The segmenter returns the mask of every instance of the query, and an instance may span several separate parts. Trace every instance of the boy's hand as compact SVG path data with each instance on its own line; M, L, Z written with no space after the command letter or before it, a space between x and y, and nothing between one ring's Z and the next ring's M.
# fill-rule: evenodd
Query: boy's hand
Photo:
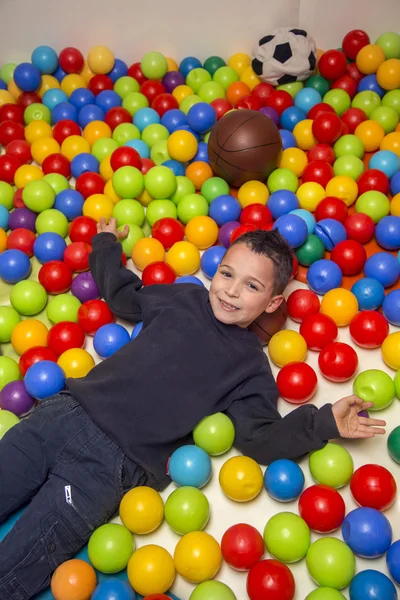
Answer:
M123 231L117 231L117 222L115 218L110 218L108 225L103 217L102 217L97 225L97 233L105 232L109 232L114 234L118 240L126 237L129 233L129 226L125 224Z
M357 439L362 438L369 438L373 437L377 434L384 434L385 430L382 427L386 426L386 421L358 416L359 411L367 410L373 406L373 402L365 402L360 398L354 395L343 398L333 404L332 409L340 435L341 437Z

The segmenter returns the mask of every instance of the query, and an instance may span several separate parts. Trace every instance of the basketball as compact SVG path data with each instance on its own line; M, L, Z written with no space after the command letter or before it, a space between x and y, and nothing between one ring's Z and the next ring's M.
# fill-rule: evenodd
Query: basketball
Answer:
M254 110L236 110L228 113L221 118L212 129L208 145L208 153L210 165L216 175L226 180L231 186L239 187L248 181L255 180L264 181L276 167L280 158L282 147L280 134L278 129L271 119L262 113Z
M288 313L287 305L284 299L277 310L272 313L263 312L248 328L248 329L257 335L260 339L263 345L267 345L273 335L282 329L287 319Z

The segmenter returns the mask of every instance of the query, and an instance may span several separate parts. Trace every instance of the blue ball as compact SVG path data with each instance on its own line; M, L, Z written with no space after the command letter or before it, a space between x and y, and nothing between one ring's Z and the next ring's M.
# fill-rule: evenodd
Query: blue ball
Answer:
M292 132L296 124L306 119L306 115L301 108L295 106L291 106L283 111L280 117L280 124L283 129Z
M201 258L201 264L200 262L201 269L205 276L209 279L213 278L220 264L222 259L226 252L226 248L219 246L214 246L207 249L203 254Z
M283 236L292 248L297 248L303 244L306 239L308 234L308 230L306 222L299 216L292 214L284 214L278 218L274 224L273 229L278 229L279 233Z
M61 82L67 74L59 65L57 69L53 74L53 75L61 84Z
M214 107L207 103L203 102L199 102L191 107L187 114L188 120L188 125L197 133L203 134L211 130L216 122L216 113Z
M0 204L0 227L5 230L8 228L9 216L9 212L6 208L6 207Z
M183 164L178 161L173 159L170 159L163 162L161 166L165 166L171 169L175 175L176 176L185 176L185 168Z
M112 90L103 90L96 96L95 103L98 106L106 113L112 108L118 107L122 106L122 100L120 96L116 92Z
M286 129L280 129L279 131L282 143L282 147L284 151L285 149L289 148L295 148L297 147L297 143L295 138L292 132Z
M8 87L5 81L1 79L0 80L0 90L8 90Z
M51 112L51 116L53 124L55 124L63 120L71 120L77 123L78 117L78 110L74 105L69 102L61 102L54 107Z
M316 220L312 213L304 209L299 208L297 209L291 210L289 214L293 214L298 216L302 218L306 223L308 231L308 234L313 234L314 232L315 227L316 223Z
M181 62L179 66L179 70L184 77L186 78L190 71L196 68L201 68L202 64L200 60L199 59L195 57L190 56L185 58L181 61Z
M385 173L390 180L400 168L400 159L394 152L387 150L382 150L377 152L371 157L368 168L371 169L377 169Z
M104 121L105 115L104 110L95 104L87 104L79 110L78 117L78 122L81 128L83 129L90 123L94 121Z
M63 371L57 363L47 360L43 360L33 364L26 372L24 381L27 392L33 397L38 400L43 400L43 399L58 393L65 388L65 376Z
M10 284L14 284L28 277L31 269L31 264L27 255L19 249L9 249L0 254L0 276L3 281Z
M56 197L55 202L54 208L64 214L67 218L70 221L82 215L82 211L83 205L85 200L81 193L76 190L70 188L61 191Z
M364 91L372 91L378 94L381 98L385 95L385 90L378 84L376 74L371 74L363 77L360 81L357 88L357 93Z
M169 475L174 483L178 486L189 486L199 488L199 489L206 485L210 478L212 473L211 457L200 447L192 445L182 446L175 450L171 456L168 466Z
M325 247L328 251L332 251L332 250L338 243L347 239L347 234L344 225L340 222L334 219L327 218L319 221L315 226L314 232L317 237L322 241Z
M185 276L177 277L173 284L193 284L204 287L204 283L198 278L196 276L189 275Z
M267 206L271 212L274 221L283 215L288 214L292 211L299 208L299 201L295 193L289 190L282 189L276 191L271 194L268 200Z
M294 99L294 106L300 109L307 115L313 106L322 102L322 98L320 93L312 87L305 87L297 93Z
M364 275L367 277L373 278L380 282L385 288L394 285L400 277L400 263L393 255L386 252L379 252L374 254L368 258L364 266Z
M35 240L33 248L34 254L38 261L43 264L53 260L63 260L64 251L67 245L66 242L62 236L53 232L46 232L39 235Z
M267 468L264 474L264 486L269 495L274 499L280 502L289 502L295 500L301 493L303 489L305 480L303 472L299 465L292 460L284 459L279 459L272 462Z
M148 145L142 140L136 139L132 139L134 140L128 140L124 145L132 148L136 150L139 154L141 158L150 158L150 149Z
M105 359L111 356L130 341L130 336L127 330L119 324L112 323L101 326L96 332L93 341L93 345L96 352L101 358Z
M135 114L133 119L133 123L139 130L142 133L145 128L150 125L155 124L160 124L160 117L156 110L146 107L138 110Z
M143 322L141 321L140 321L134 327L131 333L131 340L135 339L139 334L142 330L143 326Z
M400 217L398 216L389 215L383 218L376 224L375 235L376 240L380 246L387 250L398 250L400 247Z
M359 305L359 310L377 310L381 306L385 296L384 288L380 282L372 278L365 277L360 279L353 284L351 291L356 297Z
M198 150L195 156L192 160L191 162L201 161L204 162L209 163L208 150L208 144L205 142L199 142L198 146Z
M96 98L93 92L87 88L76 88L72 93L69 98L69 102L75 106L78 110L85 106L89 104L94 104Z
M309 268L307 274L307 282L312 291L318 294L323 295L332 289L340 287L342 282L342 273L340 267L332 261L327 259L320 259L313 263Z
M188 121L187 116L184 112L178 109L171 109L166 112L161 118L161 124L167 128L170 133L172 133L176 127L183 125L187 125Z
M27 92L33 92L37 90L41 84L41 73L38 67L30 63L20 63L15 69L13 74L13 78L15 83L22 91Z
M53 74L57 70L58 64L58 56L54 49L50 47L46 46L38 46L33 52L31 58L32 64L36 66L42 74Z
M42 103L51 111L59 104L68 102L68 97L66 93L60 89L54 88L53 89L47 90L44 94L42 98Z
M220 227L226 223L239 220L239 218L241 211L241 206L238 200L232 196L227 194L225 194L215 198L211 203L209 209L209 215L217 224Z
M382 306L382 310L385 317L390 323L400 328L400 290L393 290L386 295L383 301Z
M173 129L173 132L183 130L183 131L187 131L193 135L196 139L198 142L200 139L200 138L199 134L192 129L191 128L188 124L181 124L183 125L179 125Z
M390 575L394 579L396 583L400 585L400 540L396 540L390 547L387 553L386 558L386 562Z
M393 196L399 193L400 191L400 171L397 171L392 177L390 181L390 190Z
M397 600L397 592L395 586L387 576L379 571L370 569L357 573L351 582L349 590L350 596L350 600Z
M100 167L100 163L96 157L89 153L82 153L77 155L72 159L71 164L71 173L73 177L77 178L83 173L90 172L94 172L99 173Z
M128 582L122 580L117 576L115 577L108 577L99 583L91 596L91 600L137 600L138 597Z
M123 60L116 58L114 64L113 69L108 73L108 77L115 83L118 79L127 75L128 71L128 66Z
M389 548L392 542L392 528L386 516L376 509L367 507L359 507L348 513L342 524L342 535L345 542L354 553L364 558L376 558L383 555Z

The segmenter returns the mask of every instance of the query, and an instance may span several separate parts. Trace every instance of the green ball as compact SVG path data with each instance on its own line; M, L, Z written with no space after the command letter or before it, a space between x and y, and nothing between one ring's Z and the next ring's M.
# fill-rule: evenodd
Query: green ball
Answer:
M48 232L53 232L58 234L65 238L68 232L68 221L64 214L56 209L47 209L40 213L37 218L35 224L37 233L40 234Z
M12 307L8 306L0 306L0 343L9 343L11 340L11 335L14 328L21 320L20 316L16 310Z
M165 504L165 519L171 529L177 534L184 535L193 531L201 531L206 526L210 516L210 509L208 500L202 491L194 487L187 486L183 486L171 493Z
M335 111L340 117L351 105L351 99L349 95L346 91L339 89L332 89L325 94L323 98L323 102L329 104Z
M198 95L202 101L209 103L216 99L225 98L225 91L221 84L217 82L213 81L208 82L203 84L199 90Z
M332 443L328 443L325 447L312 453L309 458L309 466L312 477L317 483L330 486L336 489L344 486L349 482L354 470L354 466L352 458L348 451L343 447L337 444Z
M13 203L14 191L12 186L6 182L0 181L0 205L3 205L7 210L11 210L13 207Z
M371 190L362 194L356 201L355 210L359 213L364 213L370 216L376 225L379 221L390 213L390 202L386 195L381 192L375 190Z
M151 148L150 157L156 165L160 165L164 162L171 159L171 158L168 152L168 140L161 140L154 143Z
M70 188L69 183L67 178L60 174L56 173L50 173L45 175L41 181L48 183L52 188L56 196L62 191Z
M281 512L270 518L265 527L263 536L268 552L276 559L286 563L291 563L296 562L305 557L310 546L310 531L308 526L304 520L296 514L291 512Z
M155 80L160 79L167 73L168 68L168 64L166 59L164 55L159 52L153 51L145 54L142 59L141 64L141 68L143 75L149 79Z
M400 426L396 426L390 433L387 441L388 451L392 459L396 462L400 464Z
M55 194L53 188L48 182L41 180L35 180L27 183L22 192L22 198L27 208L35 212L39 213L45 210L52 208L55 202Z
M207 216L208 214L209 206L207 200L202 196L198 194L189 194L182 199L179 203L177 207L177 211L178 217L185 225L193 218L197 216Z
M20 380L21 376L18 364L16 361L9 357L4 356L0 356L0 390L9 383L13 381ZM4 411L0 411L0 415L1 413Z
M129 76L123 76L116 81L114 85L114 90L123 100L129 93L136 93L140 91L140 86L138 82L133 78Z
M144 183L145 188L151 197L155 199L160 199L169 198L176 191L177 185L176 177L172 170L164 166L157 166L152 168L145 174Z
M336 589L343 589L348 585L354 576L355 572L355 558L353 553L349 547L342 541L336 538L330 537L324 537L316 541L311 545L306 558L306 562L309 573L312 578L318 585Z
M216 198L222 195L230 194L230 189L228 183L223 179L219 177L211 177L203 183L201 189L201 193L209 204Z
M382 33L376 40L376 45L380 46L384 52L386 60L394 58L399 59L400 57L400 34L393 32Z
M149 106L149 102L146 96L139 92L129 92L123 99L122 106L130 113L132 117L136 114L136 112L142 108L145 108Z
M306 82L306 87L314 88L316 90L320 93L323 98L328 91L329 91L330 87L328 80L327 80L320 75L312 75Z
M153 145L160 141L164 141L168 140L169 134L170 136L168 129L164 126L160 124L151 124L144 128L142 135L142 140L149 146L150 150L153 146Z
M289 84L282 84L275 89L285 91L290 94L292 98L296 98L294 97L304 88L304 84L303 83L299 81L300 82L287 83Z
M17 63L6 63L1 67L0 72L0 78L8 85L13 77L14 71L17 66L18 66Z
M131 199L135 198L143 191L144 185L144 178L141 172L137 168L130 166L123 166L114 173L112 179L112 184L115 191L122 199ZM116 206L118 206L118 202Z
M140 227L144 224L145 214L143 206L137 200L129 199L122 199L114 206L113 211L113 216L117 221L117 226L128 224L132 224L136 225Z
M146 218L142 227L142 230L144 234L144 237L150 237L152 233L152 229L149 224Z
M271 193L278 190L289 190L295 193L298 188L298 179L296 175L290 170L286 168L277 168L272 172L268 178L267 183L268 188Z
M358 108L364 111L368 118L369 119L373 110L381 105L381 100L379 96L376 92L370 91L362 91L355 96L352 101L351 106L354 108Z
M370 118L380 124L384 130L385 135L389 133L394 131L399 122L400 118L399 114L394 108L387 106L381 106L374 109L371 113Z
M176 188L175 192L171 195L171 199L177 206L184 196L191 194L193 194L197 191L193 183L188 177L184 176L176 176Z
M341 592L332 588L322 587L324 588L318 588L313 591L306 596L305 600L345 600L345 598Z
M6 432L10 429L15 425L19 423L20 419L13 413L9 411L5 410L0 410L0 440L2 439Z
M395 392L396 395L399 400L400 398L400 369L396 374L394 378ZM1 338L0 340L1 342Z
M45 288L38 282L30 280L24 280L15 284L12 289L10 295L10 302L15 310L22 315L27 316L35 315L42 311L46 304L47 300L47 294Z
M76 323L78 322L78 311L81 305L80 301L73 295L65 293L66 294L60 294L52 298L48 304L46 311L47 318L53 323L56 324L63 321L72 321Z
M193 431L193 437L195 444L207 452L211 456L219 456L229 451L233 444L235 436L235 430L232 422L226 414L222 413L216 413L202 419Z
M203 101L198 95L194 94L187 96L181 103L179 107L180 110L186 114L188 114L189 111L194 105Z
M197 585L191 594L188 600L236 600L236 596L229 587L225 584L221 582L213 580L209 580Z
M154 200L149 204L147 208L146 217L151 227L159 220L163 218L170 218L177 219L177 209L175 204L170 200L157 199L159 200Z
M309 266L318 260L322 259L325 253L325 247L321 239L317 236L313 234L309 234L303 244L295 250L295 254L300 264L304 266Z
M393 108L400 116L400 90L391 90L384 95L381 102L382 102L382 106Z
M232 83L239 81L239 76L237 72L232 68L228 66L223 66L216 70L213 76L213 80L221 84L225 91L229 86Z
M212 77L216 71L220 68L227 65L226 64L226 63L223 58L222 58L218 56L211 56L204 61L203 67L209 72Z
M91 149L91 154L100 162L105 158L111 155L118 147L118 143L114 139L110 138L102 138L95 141Z
M50 109L42 103L33 103L26 107L24 114L24 120L26 125L30 124L32 121L37 120L44 121L49 124L53 123L52 122Z
M334 150L336 158L348 155L353 155L361 159L363 158L364 154L364 146L361 140L356 136L351 134L347 134L338 139L334 146Z
M186 84L192 89L195 94L197 94L203 85L208 82L211 82L212 78L210 73L206 69L202 68L196 68L191 70L188 74L186 78Z
M395 397L395 385L393 379L384 371L377 369L368 369L368 370L361 372L355 379L353 383L353 393L361 398L366 402L374 402L374 406L368 410L374 411L384 409L391 405Z
M129 232L127 237L120 240L122 247L123 251L127 257L131 257L132 250L137 241L145 236L142 228L135 224L129 223ZM123 231L125 225L121 225L118 229L119 231Z
M110 574L117 573L125 569L134 551L134 540L130 531L122 525L114 523L108 523L96 529L92 534L88 543L88 554L90 561L94 568L103 573Z
M356 181L361 175L364 172L365 168L364 164L362 160L356 156L352 155L347 155L339 158L334 162L333 168L335 176L348 176Z
M134 125L130 123L122 123L116 127L113 132L113 139L117 142L118 146L122 146L126 144L127 141L131 140L140 139L141 135L139 129Z

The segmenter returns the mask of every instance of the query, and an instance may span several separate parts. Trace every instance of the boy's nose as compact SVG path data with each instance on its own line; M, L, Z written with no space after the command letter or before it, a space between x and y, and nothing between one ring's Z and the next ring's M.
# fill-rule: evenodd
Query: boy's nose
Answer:
M227 287L226 291L229 296L234 297L238 297L240 292L240 289L238 284L237 283L233 283Z

